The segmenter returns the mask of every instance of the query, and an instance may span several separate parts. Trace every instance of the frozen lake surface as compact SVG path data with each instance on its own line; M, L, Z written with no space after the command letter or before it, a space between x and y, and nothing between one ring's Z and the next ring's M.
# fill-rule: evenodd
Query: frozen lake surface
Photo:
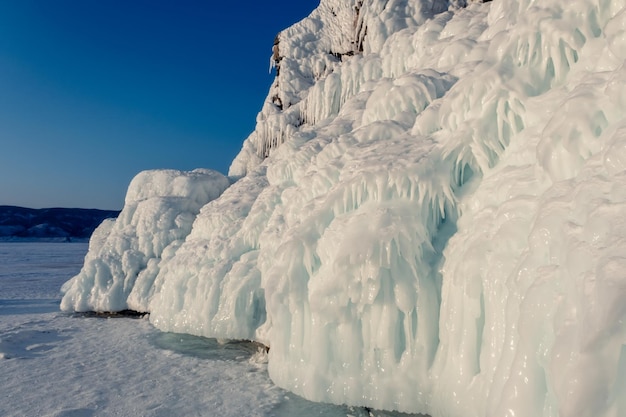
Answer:
M7 416L234 416L398 416L402 414L371 412L357 408L334 406L309 402L276 387L269 379L264 358L255 345L247 343L221 344L212 339L161 332L153 328L147 320L127 318L99 318L67 314L59 311L61 285L80 270L87 247L87 243L0 243L0 416Z

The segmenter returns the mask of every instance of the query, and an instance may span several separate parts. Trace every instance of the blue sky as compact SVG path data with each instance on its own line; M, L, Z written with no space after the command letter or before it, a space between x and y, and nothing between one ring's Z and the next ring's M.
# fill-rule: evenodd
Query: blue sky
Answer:
M193 0L0 0L0 205L17 205L29 207L72 207L121 209L127 186L134 175L144 169L169 168L187 170L201 167L214 169L225 173L244 140L254 128L256 114L260 110L273 77L268 71L274 36L281 30L306 16L319 4L319 0L229 1Z

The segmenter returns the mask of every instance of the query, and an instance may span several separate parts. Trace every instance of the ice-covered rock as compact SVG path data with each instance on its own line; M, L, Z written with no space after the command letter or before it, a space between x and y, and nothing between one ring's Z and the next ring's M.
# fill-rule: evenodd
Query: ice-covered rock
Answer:
M63 309L97 309L138 308L149 311L152 323L160 329L212 337L254 339L269 345L269 374L277 384L313 400L456 417L510 416L611 417L626 415L626 274L626 176L626 68L624 64L625 3L615 0L499 0L488 3L434 0L323 0L309 17L280 33L273 47L277 76L252 133L231 166L230 176L240 178L219 196L200 191L207 198L159 199L142 209L133 192L118 222L104 224L94 235L83 272L66 285ZM146 173L143 182L163 184L158 173ZM177 213L187 220L174 223ZM144 213L131 222L133 212Z
M95 231L90 240L90 247L81 272L63 287L64 296L61 309L80 311L118 311L128 309L148 311L148 302L155 290L153 283L162 257L172 256L176 248L190 231L193 222L201 207L221 194L229 185L228 179L218 172L205 169L198 169L188 172L169 170L156 170L140 172L132 181L128 189L123 210L116 220L105 220Z

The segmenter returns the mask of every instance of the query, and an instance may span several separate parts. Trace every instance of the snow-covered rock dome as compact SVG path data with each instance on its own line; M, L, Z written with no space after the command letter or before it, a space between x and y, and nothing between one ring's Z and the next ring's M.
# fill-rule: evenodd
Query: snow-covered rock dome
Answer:
M309 17L278 34L272 59L278 71L254 130L230 168L232 183L212 171L142 173L131 185L123 213L115 223L107 222L94 234L83 271L64 286L63 310L117 310L129 308L150 312L150 321L160 329L212 337L258 340L270 346L269 373L277 384L312 400L455 417L511 416L614 417L626 415L626 31L626 4L620 0L496 0L488 3L438 0L323 0Z

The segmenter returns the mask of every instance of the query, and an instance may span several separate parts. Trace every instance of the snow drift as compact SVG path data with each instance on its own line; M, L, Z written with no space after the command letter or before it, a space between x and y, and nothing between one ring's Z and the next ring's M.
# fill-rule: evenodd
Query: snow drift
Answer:
M63 310L118 310L128 308L149 311L152 324L163 330L213 337L258 340L270 346L269 371L274 382L309 399L444 416L618 417L626 414L626 137L626 4L617 0L498 0L488 3L434 0L323 0L309 17L278 34L272 59L277 75L253 131L230 168L232 183L212 171L142 173L131 185L125 208L116 223L106 222L95 232L82 272L64 286Z

